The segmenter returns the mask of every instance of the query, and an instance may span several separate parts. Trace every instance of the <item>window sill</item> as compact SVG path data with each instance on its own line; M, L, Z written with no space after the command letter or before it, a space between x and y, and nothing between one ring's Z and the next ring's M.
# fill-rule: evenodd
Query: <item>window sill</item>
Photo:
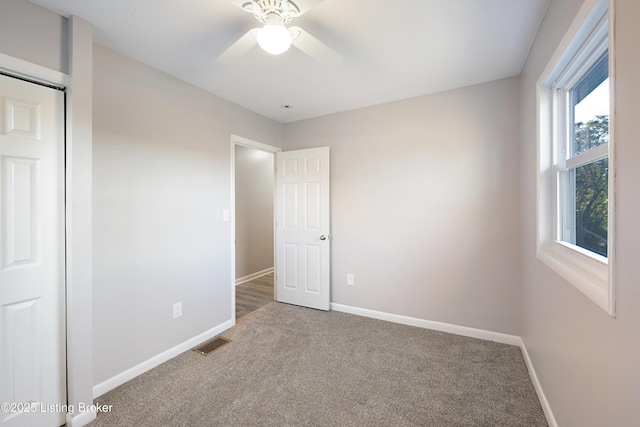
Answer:
M538 250L537 257L544 263L609 314L615 317L615 311L612 303L613 299L610 294L609 271L606 258L585 251L577 250L571 245L559 242L553 242Z

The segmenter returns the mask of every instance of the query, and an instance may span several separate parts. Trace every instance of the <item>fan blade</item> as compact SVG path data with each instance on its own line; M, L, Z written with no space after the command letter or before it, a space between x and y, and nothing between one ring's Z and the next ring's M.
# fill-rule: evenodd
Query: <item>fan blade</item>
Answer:
M299 33L293 40L293 45L315 60L326 65L330 65L339 63L343 60L342 56L304 30L298 27L289 27L292 34Z
M253 47L257 44L257 40L256 36L259 29L254 28L250 30L245 34L226 50L220 55L216 58L215 63L228 63L233 61L245 54Z

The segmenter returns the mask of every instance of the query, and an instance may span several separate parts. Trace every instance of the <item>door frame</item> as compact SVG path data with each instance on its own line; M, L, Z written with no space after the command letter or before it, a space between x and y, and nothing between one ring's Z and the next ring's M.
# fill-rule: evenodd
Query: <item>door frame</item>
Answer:
M68 18L68 67L69 72L65 73L0 52L0 71L8 75L65 88L65 100L64 105L66 118L64 136L65 176L64 180L65 226L64 234L65 244L65 302L66 322L65 326L67 371L66 378L67 408L74 408L66 414L66 425L70 427L86 424L96 418L96 412L79 410L81 403L88 409L93 403L94 396L93 383L92 275L92 150L93 26L80 18L73 16Z
M230 176L231 189L230 194L230 229L231 277L230 283L231 289L231 319L235 325L236 315L235 307L236 303L236 231L236 213L235 204L236 198L235 177L236 167L235 146L242 146L273 154L274 166L274 184L275 182L275 154L284 150L279 147L273 146L232 134L230 146L231 169ZM273 189L274 211L274 221L273 225L274 243L274 268L276 264L275 217L275 184ZM274 286L274 299L276 299L276 286Z

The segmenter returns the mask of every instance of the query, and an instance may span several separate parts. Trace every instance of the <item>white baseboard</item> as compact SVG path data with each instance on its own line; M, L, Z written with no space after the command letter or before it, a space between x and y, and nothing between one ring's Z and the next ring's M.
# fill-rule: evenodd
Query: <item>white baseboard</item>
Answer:
M69 413L66 414L66 427L81 427L86 425L97 418L97 412L74 412L73 414Z
M274 267L271 267L264 270L245 276L241 278L237 278L235 281L236 286L240 284L245 283L247 282L274 272Z
M235 320L231 319L224 323L190 339L131 368L93 387L93 393L94 399L159 365L213 337L220 334L235 325Z
M534 368L526 347L523 340L521 338L520 348L531 379L534 387L537 394L543 410L545 414L549 427L558 427L558 425L545 394L540 383Z
M475 338L517 346L521 346L521 338L517 336L450 324L441 322L433 321L393 314L339 304L331 303L331 309L336 311L363 316L396 323L460 335Z

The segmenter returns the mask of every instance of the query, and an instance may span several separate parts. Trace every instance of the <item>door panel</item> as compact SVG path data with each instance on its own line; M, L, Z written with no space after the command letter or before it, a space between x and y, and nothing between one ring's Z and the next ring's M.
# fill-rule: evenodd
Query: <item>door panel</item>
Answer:
M278 301L317 309L328 310L330 305L330 248L329 235L330 231L329 180L329 147L282 152L276 154L277 167L276 172L276 295Z
M63 199L64 155L64 95L60 91L0 75L0 402L20 404L8 412L0 412L1 427L31 425L55 427L64 424L66 413L44 410L51 405L64 405L66 401L64 298L64 230Z
M0 225L0 232L3 257L1 263L2 270L37 263L40 250L39 245L41 241L38 224L41 223L38 190L41 186L40 177L40 161L36 159L9 157L2 156L0 166L0 174L3 178L0 190L0 200L2 200L2 221Z

